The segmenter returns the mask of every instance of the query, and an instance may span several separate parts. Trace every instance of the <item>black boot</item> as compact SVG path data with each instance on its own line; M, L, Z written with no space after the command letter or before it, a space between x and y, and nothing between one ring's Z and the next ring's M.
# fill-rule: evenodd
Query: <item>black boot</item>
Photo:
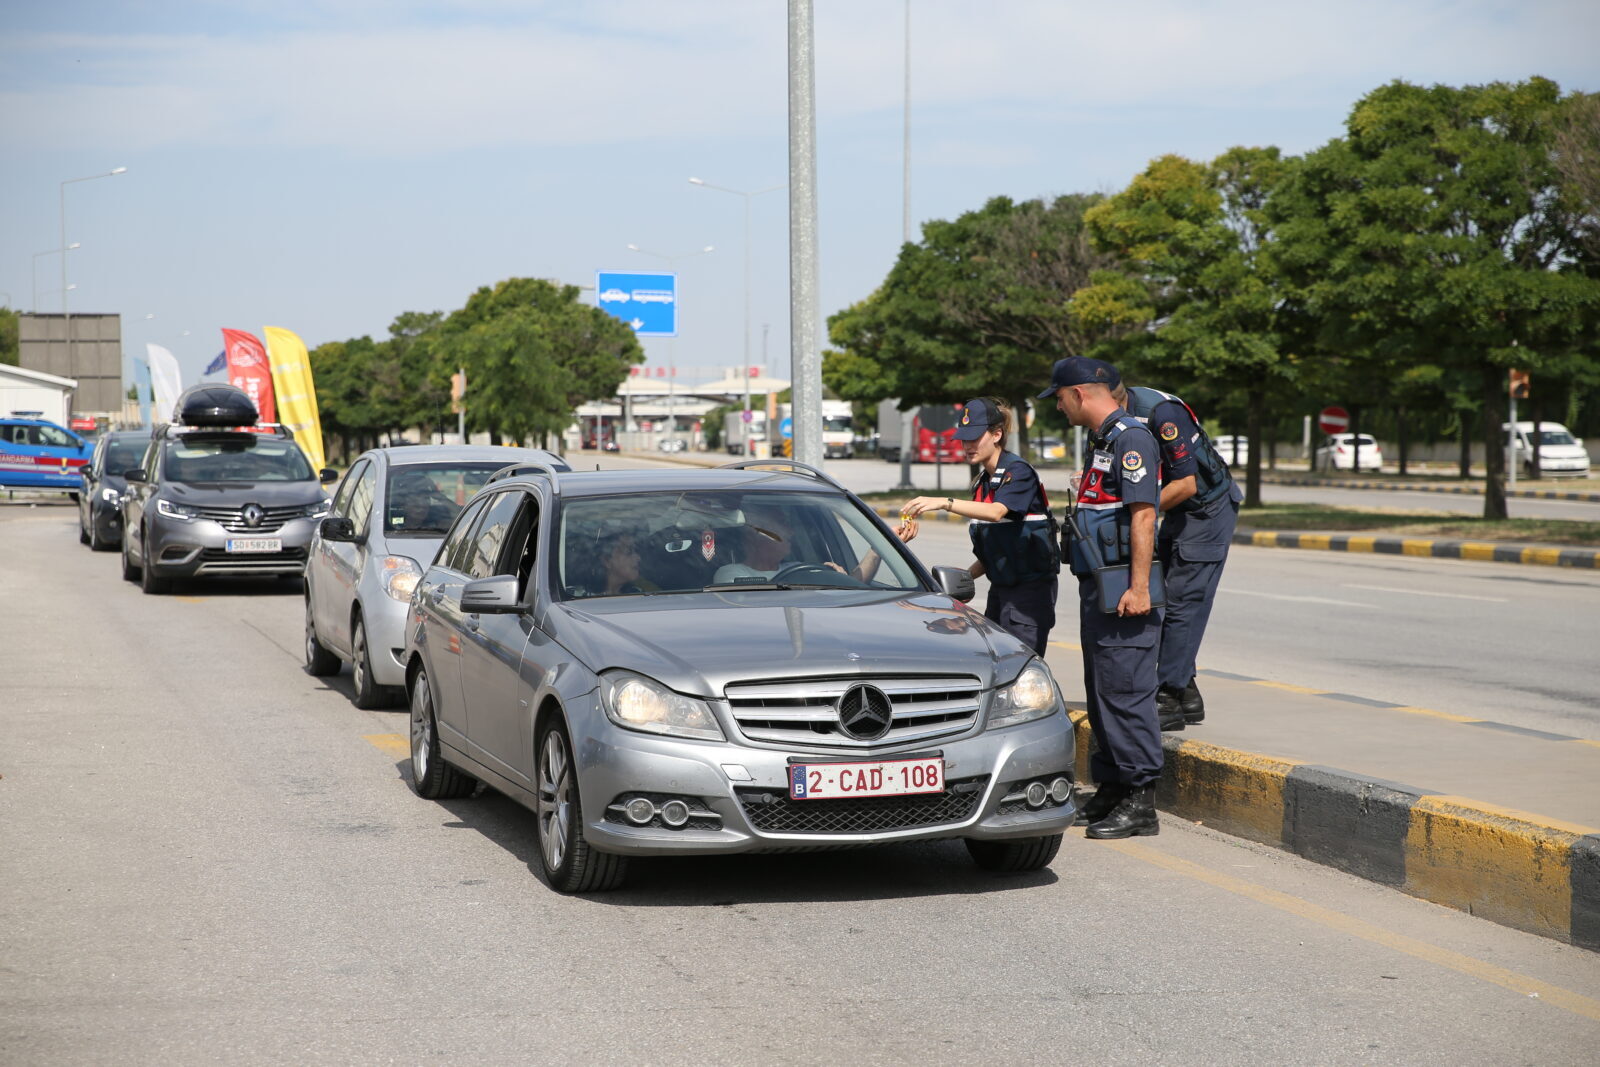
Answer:
M1154 802L1154 786L1149 785L1131 789L1109 814L1102 819L1091 823L1086 831L1086 837L1093 839L1120 839L1135 836L1156 836L1159 832L1159 824Z
M1184 722L1188 724L1199 724L1205 719L1204 701L1197 687L1195 680L1191 679L1190 683L1182 690L1179 696Z
M1087 826L1102 819L1110 813L1127 793L1130 787L1126 783L1112 782L1100 783L1095 793L1080 807L1074 826Z
M1181 701L1182 690L1166 685L1160 685L1156 695L1156 700L1160 732L1183 731L1185 724L1185 716Z

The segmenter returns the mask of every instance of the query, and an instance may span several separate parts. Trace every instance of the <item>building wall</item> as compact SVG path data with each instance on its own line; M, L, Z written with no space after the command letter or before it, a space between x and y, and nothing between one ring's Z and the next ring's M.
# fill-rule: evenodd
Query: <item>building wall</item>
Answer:
M72 339L67 343L67 316L58 313L36 314L19 314L19 365L25 368L77 380L79 384L72 401L72 413L116 415L121 412L125 392L122 382L122 349L119 314L70 314Z

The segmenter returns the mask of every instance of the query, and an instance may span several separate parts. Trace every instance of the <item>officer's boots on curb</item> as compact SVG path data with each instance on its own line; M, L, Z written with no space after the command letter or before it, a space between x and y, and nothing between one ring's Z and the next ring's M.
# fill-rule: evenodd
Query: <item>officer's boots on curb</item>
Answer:
M1185 690L1163 684L1158 687L1156 700L1160 732L1182 731L1185 727L1186 717L1182 701L1182 696Z
M1180 692L1179 700L1183 716L1183 721L1187 724L1197 724L1203 722L1205 716L1204 703L1195 681L1192 677L1190 682Z
M1154 836L1159 834L1158 816L1154 803L1154 785L1147 785L1130 789L1105 817L1091 823L1086 830L1086 837L1093 839L1120 839L1135 836Z
M1109 815L1123 797L1127 795L1130 788L1126 783L1106 782L1100 784L1090 799L1082 805L1074 824L1076 826L1086 826L1099 821Z

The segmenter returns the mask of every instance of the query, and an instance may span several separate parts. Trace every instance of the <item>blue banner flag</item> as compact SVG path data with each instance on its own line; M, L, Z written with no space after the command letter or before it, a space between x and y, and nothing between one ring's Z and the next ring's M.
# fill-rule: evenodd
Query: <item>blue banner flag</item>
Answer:
M225 350L217 354L217 355L205 369L204 374L213 374L222 371L226 368L226 352Z

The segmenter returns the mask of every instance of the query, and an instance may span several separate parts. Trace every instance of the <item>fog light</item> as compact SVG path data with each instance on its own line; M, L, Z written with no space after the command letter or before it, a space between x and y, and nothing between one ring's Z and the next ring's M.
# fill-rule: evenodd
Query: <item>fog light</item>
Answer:
M1072 783L1066 777L1058 777L1051 783L1050 790L1051 799L1058 804L1064 804L1072 797Z
M635 797L627 802L624 808L624 812L629 821L637 825L647 825L654 817L656 813L655 805L648 799L643 797Z
M661 818L664 824L675 829L685 826L689 820L690 810L687 804L681 800L674 800L666 801L660 809Z
M1026 789L1026 803L1031 808L1038 808L1044 805L1049 794L1045 785L1041 782L1033 782Z

